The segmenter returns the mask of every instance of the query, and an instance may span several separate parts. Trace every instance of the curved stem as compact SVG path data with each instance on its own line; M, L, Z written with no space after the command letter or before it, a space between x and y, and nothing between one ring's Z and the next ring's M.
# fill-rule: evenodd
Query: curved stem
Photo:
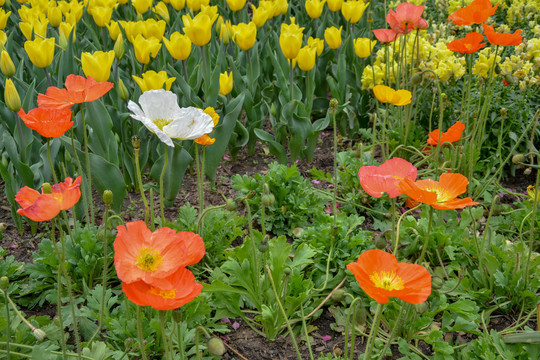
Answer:
M394 246L393 255L396 256L399 243L399 233L401 222L405 216L406 215L418 209L421 205L420 204L408 210L403 213L398 220L396 228L396 234Z
M164 145L164 163L160 177L160 202L161 222L161 226L165 226L164 204L164 197L163 193L164 189L163 183L164 177L168 163L168 145Z
M199 144L194 143L195 147L195 159L196 163L197 181L198 194L199 206L199 219L202 215L204 210L204 175L201 166L199 155ZM201 228L198 227L197 230L200 236L202 236L202 223L200 223Z

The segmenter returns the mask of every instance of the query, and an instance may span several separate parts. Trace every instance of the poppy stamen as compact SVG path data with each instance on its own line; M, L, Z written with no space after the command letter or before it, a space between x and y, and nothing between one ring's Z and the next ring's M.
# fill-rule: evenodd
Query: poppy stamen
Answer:
M381 271L372 273L369 277L370 279L376 287L391 291L396 290L402 290L404 287L402 279L393 271Z
M139 255L136 258L136 266L140 269L147 272L153 272L157 270L163 261L163 258L160 253L156 250L148 247L145 247L140 249Z

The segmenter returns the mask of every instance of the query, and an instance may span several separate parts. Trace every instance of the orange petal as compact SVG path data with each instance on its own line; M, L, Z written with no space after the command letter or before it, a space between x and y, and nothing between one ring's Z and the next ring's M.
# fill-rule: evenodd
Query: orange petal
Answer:
M439 179L439 187L445 190L448 194L448 201L466 192L469 182L466 176L456 173L442 173Z
M434 204L437 200L437 194L429 191L424 190L424 186L432 186L433 180L427 179L431 181L430 183L425 180L420 180L415 183L409 178L405 178L398 183L398 187L402 193L408 196L417 201L427 204Z
M20 215L25 216L34 221L38 222L51 220L58 215L61 209L60 204L54 197L52 194L38 194L36 198L36 191L25 186L24 188L20 189L16 196L16 201L20 204L28 205L21 209L17 209L17 213Z

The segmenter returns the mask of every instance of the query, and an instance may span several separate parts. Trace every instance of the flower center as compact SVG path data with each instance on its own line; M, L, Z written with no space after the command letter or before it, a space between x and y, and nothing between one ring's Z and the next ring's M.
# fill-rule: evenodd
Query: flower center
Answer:
M153 272L157 270L160 265L163 261L163 258L160 253L156 250L151 248L145 247L140 250L139 254L136 258L136 266L140 269L147 272Z
M172 120L168 119L157 119L153 121L156 126L161 130L163 131L163 127L169 124Z
M163 298L166 299L175 299L176 297L176 289L168 290L162 290L158 288L154 287L150 287L149 293Z
M402 290L404 287L402 279L393 271L381 271L379 272L375 272L370 275L370 279L376 287L391 291L396 290Z

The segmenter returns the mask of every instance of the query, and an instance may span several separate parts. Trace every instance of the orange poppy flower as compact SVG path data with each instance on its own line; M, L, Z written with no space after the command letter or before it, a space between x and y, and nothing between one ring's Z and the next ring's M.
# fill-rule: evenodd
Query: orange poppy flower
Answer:
M124 283L130 283L141 281L164 290L171 290L173 286L168 277L181 267L195 264L201 260L205 252L203 240L200 236L192 232L178 232L166 227L161 228L152 233L143 221L136 221L117 228L118 232L114 243L115 255L114 262L118 276Z
M483 28L484 28L484 32L490 44L494 45L509 46L516 46L520 45L523 41L521 34L523 30L519 29L514 34L508 33L501 33L495 32L493 26L482 24Z
M378 40L380 42L383 44L388 44L393 42L398 38L400 34L396 32L392 29L374 29L373 32L375 36Z
M203 286L195 282L195 277L190 271L183 267L181 267L166 279L171 283L171 287L165 290L155 286L148 284L143 281L138 281L130 283L122 282L122 289L128 298L130 300L136 304L142 306L150 306L155 309L160 310L170 310L178 308L191 301L201 293Z
M453 21L457 26L476 24L480 24L484 22L491 16L494 14L498 6L497 3L494 7L490 0L475 0L468 6L464 7L457 10L453 13L449 15L449 19Z
M488 43L481 43L484 39L483 35L477 32L468 32L465 38L458 39L454 40L447 44L448 49L454 52L466 54L470 54L475 52L479 50L484 47Z
M430 145L435 145L439 144L439 135L440 137L440 142L444 144L445 143L453 143L460 140L462 133L465 129L465 125L458 120L455 124L450 127L446 132L440 133L439 128L429 133L427 143Z
M26 186L20 189L15 198L16 202L23 208L16 210L19 215L25 216L34 221L38 222L51 220L58 215L61 210L67 210L77 203L81 195L80 191L81 177L79 176L74 183L72 178L67 177L64 182L51 186L51 193L41 193L31 188Z
M27 113L21 108L18 114L27 127L36 131L42 136L50 138L56 138L61 136L73 126L71 109L52 109L34 108Z
M469 181L465 176L455 173L443 173L438 181L430 179L420 180L415 182L408 178L402 179L397 185L399 190L404 194L419 202L430 205L434 208L442 210L455 209L459 209L478 204L469 197L462 199L456 198L466 191Z
M78 75L71 74L66 78L65 85L65 89L60 89L52 86L47 89L46 94L39 94L37 100L39 107L46 108L70 108L74 104L93 101L101 97L109 91L115 84L108 82L97 82L91 77L86 78Z
M411 163L403 159L397 157L388 160L379 166L364 166L359 169L359 178L362 188L370 195L379 199L385 191L391 199L401 195L401 193L395 184L404 177L410 177L413 181L416 180L417 170Z
M406 302L413 304L419 304L425 302L431 293L431 276L425 267L416 264L398 263L396 257L381 250L374 249L366 251L361 254L356 262L350 263L346 266L348 270L352 272L359 283L361 288L372 298L380 304L385 304L389 301L389 297L396 297Z
M200 137L196 139L193 141L201 145L210 145L214 143L215 142L215 138L211 138L207 135L209 134L205 134ZM212 107L208 107L203 111L207 114L212 117L212 118L214 125L214 129L217 124L218 124L219 120L219 115L214 111L216 110Z
M395 11L391 9L387 15L386 20L390 26L395 32L400 34L407 33L414 29L426 29L428 25L427 21L421 17L424 10L425 6L408 3L405 2L398 5Z

